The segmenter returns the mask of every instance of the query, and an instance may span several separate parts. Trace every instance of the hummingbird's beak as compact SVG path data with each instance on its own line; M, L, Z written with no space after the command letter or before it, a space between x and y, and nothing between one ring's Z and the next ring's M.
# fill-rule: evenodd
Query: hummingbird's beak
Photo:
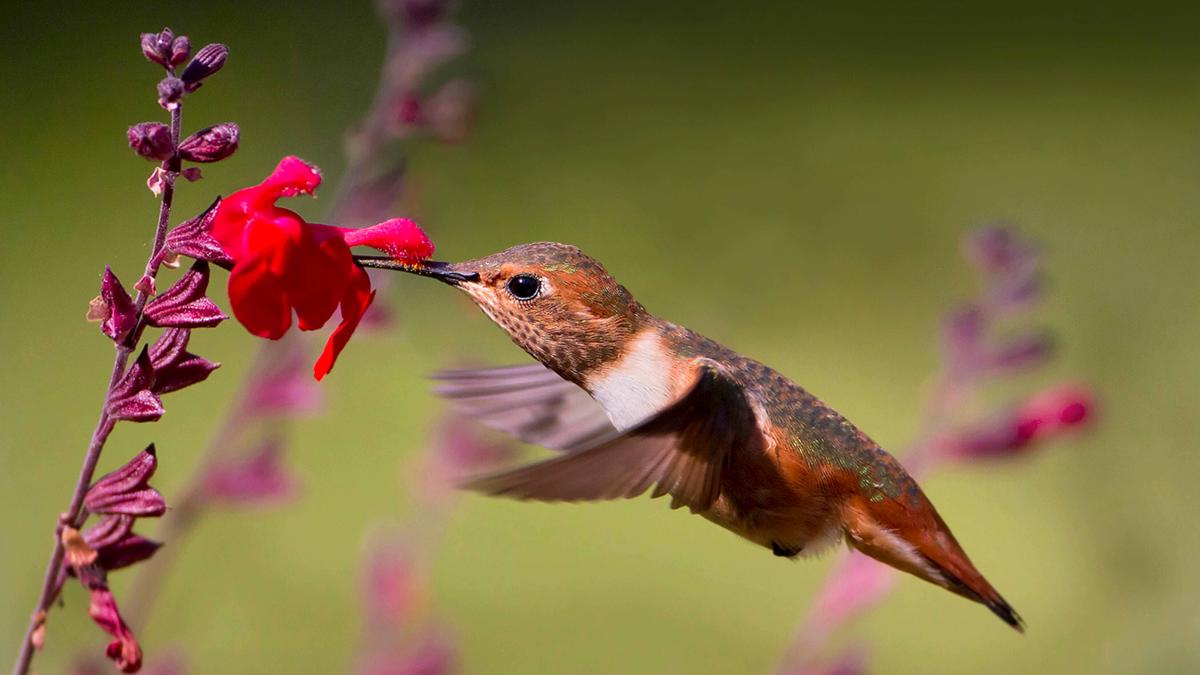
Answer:
M413 274L433 278L453 286L457 286L464 282L478 281L480 277L477 272L459 270L455 264L428 260L413 264L401 262L387 256L355 256L355 260L361 267L404 271Z

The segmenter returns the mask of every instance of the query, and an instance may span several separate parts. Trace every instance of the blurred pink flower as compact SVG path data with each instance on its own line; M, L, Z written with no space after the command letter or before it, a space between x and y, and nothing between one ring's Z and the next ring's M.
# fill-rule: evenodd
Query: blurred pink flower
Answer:
M1012 456L1026 453L1040 443L1051 439L1069 430L1085 425L1094 413L1095 397L1090 388L1079 384L1061 384L1036 394L1015 408L999 413L991 419L938 441L937 450L939 455L955 458L979 458Z
M804 632L820 645L833 629L852 620L872 607L890 592L896 582L896 578L886 566L856 551L848 551L838 562L828 579L812 603Z
M285 470L282 460L283 443L279 438L273 437L261 443L248 456L221 460L207 471L201 483L201 494L208 502L244 505L269 503L287 500L295 494L297 481Z
M245 418L275 416L297 416L314 414L320 410L323 400L321 390L308 374L305 352L301 341L294 336L286 336L271 346L269 355L261 359L258 369L252 373L246 384L239 416Z
M416 640L400 646L393 646L368 654L356 671L361 675L449 675L457 671L457 654L451 641L436 631L426 630L421 633Z
M807 663L795 668L784 667L778 671L780 675L864 675L868 672L867 663L867 652L861 648L851 648L843 651L831 662L820 664Z
M427 468L422 473L422 495L429 503L442 503L454 499L457 493L456 483L470 476L492 468L513 457L515 450L513 444L502 439L485 437L479 428L452 414L448 414L441 423L433 451L429 455Z
M412 619L419 599L417 573L407 547L398 541L376 541L369 546L365 568L363 594L368 616L368 624L373 629L393 629Z

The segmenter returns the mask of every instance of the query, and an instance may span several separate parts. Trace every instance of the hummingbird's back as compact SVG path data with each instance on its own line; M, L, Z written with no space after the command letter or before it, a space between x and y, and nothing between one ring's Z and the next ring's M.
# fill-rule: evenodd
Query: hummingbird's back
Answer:
M874 558L986 605L1005 622L1021 631L1023 624L1014 610L978 572L922 490L898 461L848 420L799 385L765 365L686 328L663 321L659 332L679 355L689 358L703 357L721 364L731 378L741 385L760 420L765 442L729 459L720 500L707 517L745 537L771 548L778 555L792 556L817 549L843 535L849 545Z

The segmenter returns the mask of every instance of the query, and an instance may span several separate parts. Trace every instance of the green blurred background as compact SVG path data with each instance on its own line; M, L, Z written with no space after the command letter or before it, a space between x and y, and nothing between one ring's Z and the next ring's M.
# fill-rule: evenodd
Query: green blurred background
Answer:
M1044 244L1053 285L1044 320L1055 328L1064 350L1051 372L1022 383L1022 391L1064 376L1094 382L1104 403L1094 432L1016 463L947 469L928 479L926 488L978 564L1029 621L1028 636L1018 638L980 608L911 578L859 627L879 673L1179 673L1200 671L1200 537L1195 523L1200 359L1197 266L1200 261L1200 65L1196 10L1153 5L868 3L508 3L468 2L461 16L476 42L462 67L482 88L477 133L462 147L423 145L413 156L409 206L449 259L477 256L514 243L548 239L574 243L600 258L647 306L779 368L830 402L888 447L901 448L914 431L923 385L938 361L932 332L942 311L974 288L956 247L964 230L1008 218ZM27 3L6 7L0 61L0 183L3 194L0 355L0 660L9 663L37 591L55 515L65 505L101 396L112 348L82 316L106 262L131 283L144 259L156 205L143 184L150 167L124 145L127 124L164 117L152 99L156 73L138 54L137 33L164 25L232 48L230 64L187 105L188 129L230 119L242 125L242 150L180 193L181 216L263 176L283 153L297 153L321 165L333 184L341 173L341 134L370 101L382 52L382 32L369 4L205 2L132 5ZM784 563L706 523L650 501L558 507L466 498L438 558L434 601L455 629L467 673L763 673L773 667L831 561ZM353 662L361 625L357 578L365 533L372 524L405 518L409 467L429 441L438 405L422 375L464 351L488 363L524 362L525 356L446 288L406 277L392 297L403 320L400 332L356 339L324 386L332 399L325 416L298 424L289 460L304 479L304 498L285 508L215 515L187 543L152 625L139 628L150 657L179 645L196 672L340 672ZM170 396L162 423L118 428L101 468L107 470L153 439L161 450L157 484L168 497L183 482L254 352L255 340L232 324L194 337L196 351L226 364L207 384ZM98 650L103 639L87 619L84 593L73 586L54 615L40 672L60 672L81 643ZM315 218L326 203L299 206ZM118 598L131 575L116 574Z

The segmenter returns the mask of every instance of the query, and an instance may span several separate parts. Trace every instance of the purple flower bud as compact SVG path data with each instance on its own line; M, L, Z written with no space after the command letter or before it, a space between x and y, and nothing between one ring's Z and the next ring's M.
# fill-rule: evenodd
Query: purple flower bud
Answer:
M195 56L182 73L181 77L189 93L194 91L201 86L202 81L222 68L228 56L228 48L222 44L209 44L202 48Z
M156 35L156 50L165 57L170 55L171 46L175 39L175 35L169 27L166 27Z
M977 366L985 325L985 317L980 307L972 304L961 307L949 313L942 323L942 346L948 369L955 372L969 371Z
M116 275L106 266L101 288L100 303L94 303L89 312L90 317L99 317L101 321L101 332L116 342L123 340L136 323L136 308L131 297L125 290Z
M170 64L172 45L176 38L170 28L164 28L160 33L142 33L140 42L143 55L150 61L166 67Z
M144 122L139 124L129 127L127 134L129 144L139 156L154 161L160 161L168 159L174 154L174 148L169 127L164 124L155 122Z
M137 359L110 393L107 412L113 419L137 422L150 422L159 419L164 412L161 402L151 389L154 383L154 372L148 351L144 346Z
M142 33L140 42L143 55L151 62L166 66L167 61L157 50L157 33Z
M295 492L296 482L285 470L281 461L283 446L279 438L271 438L260 445L249 456L215 465L209 469L202 482L202 494L211 502L246 505L276 502L289 499Z
M182 223L169 232L165 241L165 249L173 253L188 256L198 260L206 260L225 267L232 267L233 261L211 234L212 224L221 199L218 199L198 216Z
M1035 269L1029 273L997 282L988 293L988 300L997 310L1008 313L1030 309L1042 296L1044 289L1043 279Z
M145 517L161 516L166 510L166 504L161 494L147 484L157 468L156 448L152 444L122 467L98 479L89 489L85 497L85 506L93 513Z
M168 76L159 82L157 86L158 100L159 105L168 110L174 110L179 104L185 93L185 87L182 79L172 76Z
M205 296L209 281L209 265L205 261L197 260L188 271L183 274L179 280L164 292L153 299L145 306L144 317L149 325L157 327L213 327L228 318L213 301Z
M1044 363L1051 355L1053 351L1053 342L1049 335L1041 331L1034 331L1013 338L987 357L991 370L1008 371L1026 369Z
M183 169L180 173L180 175L190 182L195 182L200 180L203 176L200 168L196 167L189 167Z
M89 614L94 622L114 638L106 647L106 654L123 673L135 673L141 668L142 652L133 633L121 617L114 598L106 586L91 589L91 599Z
M175 38L171 45L169 62L171 66L177 66L184 62L190 54L191 47L189 38L186 36L180 36Z
M89 546L96 550L101 550L106 547L111 546L130 535L134 521L134 517L123 515L106 515L96 524L87 529L83 534L85 540Z
M152 391L160 396L205 380L220 364L211 362L185 350L191 333L187 328L170 328L163 331L159 338L150 349L150 357L155 373L155 380Z
M132 534L116 542L111 545L98 550L97 564L107 571L111 571L123 568L148 559L153 556L163 544L137 535Z
M239 127L233 123L223 123L199 130L180 143L179 152L182 158L189 161L201 163L206 163L219 161L231 155L237 150L239 142Z
M1026 268L1036 263L1037 253L1036 248L1028 242L1021 239L1013 228L999 225L983 228L973 233L964 240L965 255L979 270L991 275L998 275L1012 272L1021 268Z

